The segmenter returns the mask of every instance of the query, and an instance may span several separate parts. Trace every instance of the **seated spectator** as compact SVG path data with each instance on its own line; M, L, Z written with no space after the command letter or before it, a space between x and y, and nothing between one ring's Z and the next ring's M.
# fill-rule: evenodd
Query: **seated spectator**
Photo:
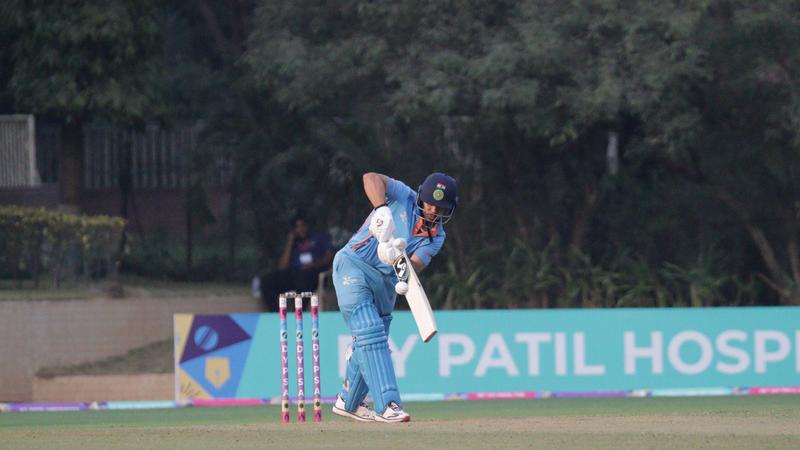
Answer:
M254 292L260 295L266 311L277 311L278 295L286 291L306 292L316 292L319 274L329 269L334 255L333 247L329 238L326 234L313 231L308 220L301 216L296 216L292 222L292 228L287 236L285 245L278 262L276 270L254 280ZM289 305L289 309L293 309L293 305Z

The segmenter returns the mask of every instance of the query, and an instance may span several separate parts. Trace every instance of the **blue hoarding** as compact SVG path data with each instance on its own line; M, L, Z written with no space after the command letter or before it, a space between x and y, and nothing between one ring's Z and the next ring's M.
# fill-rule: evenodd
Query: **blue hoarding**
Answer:
M610 392L628 390L687 392L698 389L713 393L716 388L787 387L800 386L800 307L767 308L508 310L436 311L439 333L429 344L422 343L409 312L396 312L391 331L390 345L400 388L403 395L500 392ZM280 363L277 314L235 314L227 316L176 315L176 400L185 401L194 398L272 398L280 396ZM344 371L344 352L351 339L339 312L322 312L320 319L322 395L330 398L339 389ZM308 341L305 346L306 397L310 399L311 347ZM296 384L292 341L290 337L290 384L293 396ZM289 319L289 337L293 336L294 321Z

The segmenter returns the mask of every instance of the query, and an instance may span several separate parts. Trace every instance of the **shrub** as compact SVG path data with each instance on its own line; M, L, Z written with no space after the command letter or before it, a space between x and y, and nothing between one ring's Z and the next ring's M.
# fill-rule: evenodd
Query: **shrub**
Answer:
M66 274L81 275L87 279L116 271L121 255L120 243L123 236L126 222L122 218L97 215L93 216L72 214L39 208L0 205L0 273L11 275L20 287L24 278L31 278L38 288L41 272L50 272L54 287L59 287Z

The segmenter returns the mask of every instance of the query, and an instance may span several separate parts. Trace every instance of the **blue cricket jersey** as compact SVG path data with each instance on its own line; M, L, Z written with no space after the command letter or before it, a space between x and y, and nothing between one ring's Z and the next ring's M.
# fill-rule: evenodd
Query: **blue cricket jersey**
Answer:
M446 234L441 224L437 224L430 232L422 230L422 218L416 214L417 193L402 182L389 178L387 185L386 202L391 211L395 227L394 238L405 238L408 244L405 252L410 256L415 255L427 266L430 262L432 257L439 252L444 242ZM369 232L369 226L373 212L366 219L360 228L351 238L341 251L348 254L354 255L387 276L394 276L394 271L391 266L381 262L377 255L378 240Z

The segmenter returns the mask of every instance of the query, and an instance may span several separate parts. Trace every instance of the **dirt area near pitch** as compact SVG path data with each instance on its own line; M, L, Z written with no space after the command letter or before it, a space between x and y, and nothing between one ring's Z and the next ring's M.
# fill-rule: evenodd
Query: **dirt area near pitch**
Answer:
M290 447L340 449L362 449L457 448L461 449L572 448L604 448L627 449L650 448L800 448L800 427L790 418L738 415L710 415L706 416L680 415L636 416L568 416L498 419L430 420L415 421L407 424L360 424L329 416L321 423L292 424L264 423L203 425L173 423L162 425L57 429L53 426L11 430L4 437L22 448L41 448L40 444L59 442L59 448L175 448L203 449L208 448L279 448Z
M413 424L415 428L436 428L446 427L450 430L459 429L461 433L481 433L487 431L523 432L586 433L651 433L723 435L728 434L771 435L781 434L800 437L800 427L794 420L759 417L728 417L710 416L706 417L668 416L645 416L641 417L621 416L611 417L571 416L569 417L543 417L497 420L490 421L475 419L456 421L426 421Z
M531 448L554 449L598 448L609 449L779 449L800 448L800 410L797 396L601 399L553 399L529 401L443 402L419 402L406 405L415 418L408 424L357 423L331 414L328 404L323 411L323 423L300 423L280 424L278 407L185 408L136 411L103 411L0 414L0 434L4 448L115 449L167 448L172 449L212 449L289 448L369 450L380 449L524 449Z
M365 432L378 431L390 433L402 430L415 431L428 431L464 434L480 434L495 432L526 433L536 432L571 433L652 433L720 435L731 434L764 435L784 435L800 437L800 427L792 418L744 417L723 417L710 415L706 416L569 416L504 419L427 420L410 422L406 424L362 424L336 419L313 425L318 431L341 431L346 428ZM213 429L219 431L226 429L243 431L250 430L302 431L308 424L249 424L239 425L204 427L196 427L197 431Z

